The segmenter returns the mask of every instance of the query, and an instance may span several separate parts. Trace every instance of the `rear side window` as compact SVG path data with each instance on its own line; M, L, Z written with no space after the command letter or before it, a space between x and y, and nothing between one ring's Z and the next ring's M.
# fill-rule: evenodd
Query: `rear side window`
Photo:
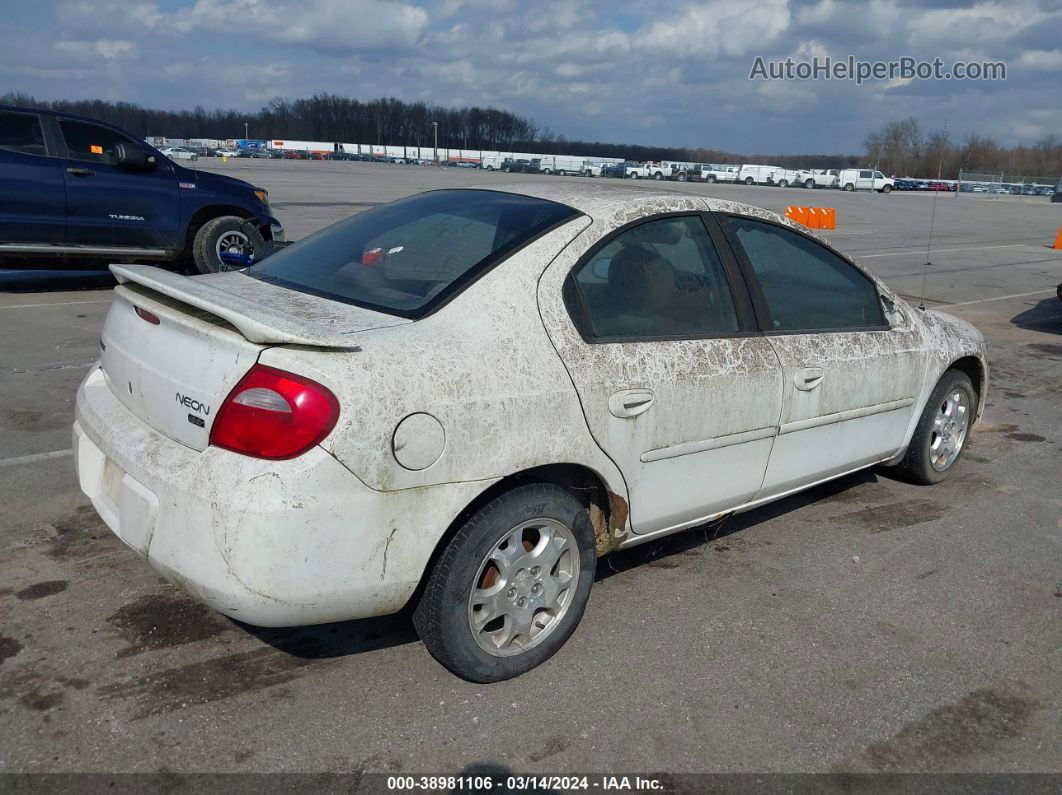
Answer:
M809 331L825 329L883 327L885 323L877 290L873 282L838 255L814 241L789 229L742 217L731 217L730 222L750 262L762 289L775 331Z
M33 114L4 112L0 112L0 150L4 150L34 155L46 155L47 153L39 117Z
M294 289L406 317L419 318L462 289L486 269L551 227L578 215L577 211L566 205L511 193L475 190L444 190L424 193L355 215L278 252L250 269L249 275Z
M721 261L699 216L665 218L644 223L622 232L598 249L575 270L566 289L566 302L584 338L634 340L645 339L702 337L739 331L739 324L733 296Z
M116 131L95 124L60 118L59 124L69 151L69 157L73 159L114 165L115 161L114 149L118 143L132 143L132 139Z

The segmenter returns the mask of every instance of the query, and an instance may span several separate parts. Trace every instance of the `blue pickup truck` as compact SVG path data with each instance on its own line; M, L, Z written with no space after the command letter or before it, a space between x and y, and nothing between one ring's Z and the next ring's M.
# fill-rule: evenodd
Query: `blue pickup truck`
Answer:
M0 261L13 262L80 259L84 261L173 263L176 267L191 264L202 273L222 270L243 259L254 258L257 246L283 240L283 230L270 211L267 192L239 179L183 167L144 142L114 126L80 115L0 105Z

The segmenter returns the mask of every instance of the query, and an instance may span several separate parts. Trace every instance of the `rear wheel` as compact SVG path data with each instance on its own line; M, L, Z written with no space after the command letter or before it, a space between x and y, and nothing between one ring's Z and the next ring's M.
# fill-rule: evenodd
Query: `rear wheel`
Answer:
M252 239L243 228L244 219L236 216L221 216L207 222L197 231L193 240L192 251L194 264L200 273L209 273L230 270L237 270L248 266L255 258L256 253Z
M717 182L717 178L714 174L710 174L707 179L708 184L709 183L713 183L713 184Z
M632 172L629 176L630 176L630 178L635 180L639 178L639 176L636 172Z
M747 177L744 181L744 183L748 186L750 186L754 184L754 179L751 177Z
M784 188L788 186L788 181L783 179L783 180L778 181L777 186L781 188Z
M586 506L570 492L550 484L529 484L500 495L474 514L448 543L429 578L412 620L431 655L451 672L473 682L495 682L521 675L547 660L567 641L580 621L589 596L596 565L595 541Z
M653 178L658 181L663 180L663 176L662 172L659 172L659 171L654 173L654 177Z
M910 481L927 485L938 483L947 478L962 452L976 412L978 396L968 376L957 370L948 370L940 379L924 409L900 468Z
M807 189L811 189L815 187L815 183L813 179L806 179L803 186Z
M844 185L843 190L849 192L854 191L855 188L853 183L848 183Z

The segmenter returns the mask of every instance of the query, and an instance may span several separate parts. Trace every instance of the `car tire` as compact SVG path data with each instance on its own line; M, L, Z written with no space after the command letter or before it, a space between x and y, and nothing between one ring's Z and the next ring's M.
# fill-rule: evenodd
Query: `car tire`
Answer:
M596 568L595 540L586 505L569 491L552 484L528 484L499 495L473 514L447 543L430 574L413 615L414 626L428 650L439 663L464 680L482 683L502 681L521 675L549 659L568 639L577 627L587 603ZM540 568L530 555L549 551L560 537L567 543L552 564L548 556ZM523 548L506 567L501 564L505 550L513 548L514 535ZM534 603L555 596L554 616L539 624L550 611ZM476 607L492 602L495 609L480 618ZM511 636L516 622L528 630ZM474 595L483 593L484 602L477 603Z
M777 183L777 187L782 188L788 187L788 183L785 179L781 180Z
M964 449L976 415L978 396L969 376L957 370L947 370L937 383L923 411L899 468L906 479L918 484L929 485L939 483L949 476Z
M676 178L678 182L685 182L687 181L687 177L686 173L683 172L678 174Z
M193 261L198 271L203 274L238 269L227 263L222 259L219 252L227 239L235 240L242 238L246 245L253 251L253 241L242 229L245 219L235 216L220 216L205 223L197 231L193 240L192 251Z
M715 175L709 175L707 179L707 183L713 184L717 182L717 179Z
M659 181L663 180L663 176L662 172L659 172L659 171L654 173L653 178L658 181Z
M888 185L884 185L880 192L886 194L890 193L892 189L892 187Z
M854 184L850 183L848 183L844 185L843 190L849 192L855 191L854 190Z
M754 184L754 179L750 177L749 177L744 180L744 184L748 186L750 186Z
M809 179L804 182L804 188L808 189L812 189L815 187L815 183L813 179Z
M629 175L632 180L637 180L640 176L636 173L632 173Z

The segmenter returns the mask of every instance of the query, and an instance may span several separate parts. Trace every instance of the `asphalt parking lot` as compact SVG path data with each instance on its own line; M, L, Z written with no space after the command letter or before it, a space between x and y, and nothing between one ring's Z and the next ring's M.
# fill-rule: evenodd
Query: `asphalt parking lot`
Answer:
M408 615L295 630L254 630L211 612L163 581L106 529L76 487L69 449L75 388L96 357L108 290L0 294L0 615L0 771L303 771L455 773L483 763L521 772L911 771L1062 772L1062 411L1062 303L1054 295L1062 276L1062 252L1050 248L1062 221L1062 206L1030 198L865 193L670 183L663 187L743 201L781 211L788 203L837 207L838 229L826 235L907 296L920 296L931 216L935 217L925 302L974 322L988 337L993 371L987 410L954 477L934 488L911 486L873 469L734 518L720 528L702 528L614 555L602 563L581 628L550 662L516 680L484 687L459 681L434 662L415 637ZM292 240L358 211L425 188L552 178L369 163L234 161L203 166L265 185Z

